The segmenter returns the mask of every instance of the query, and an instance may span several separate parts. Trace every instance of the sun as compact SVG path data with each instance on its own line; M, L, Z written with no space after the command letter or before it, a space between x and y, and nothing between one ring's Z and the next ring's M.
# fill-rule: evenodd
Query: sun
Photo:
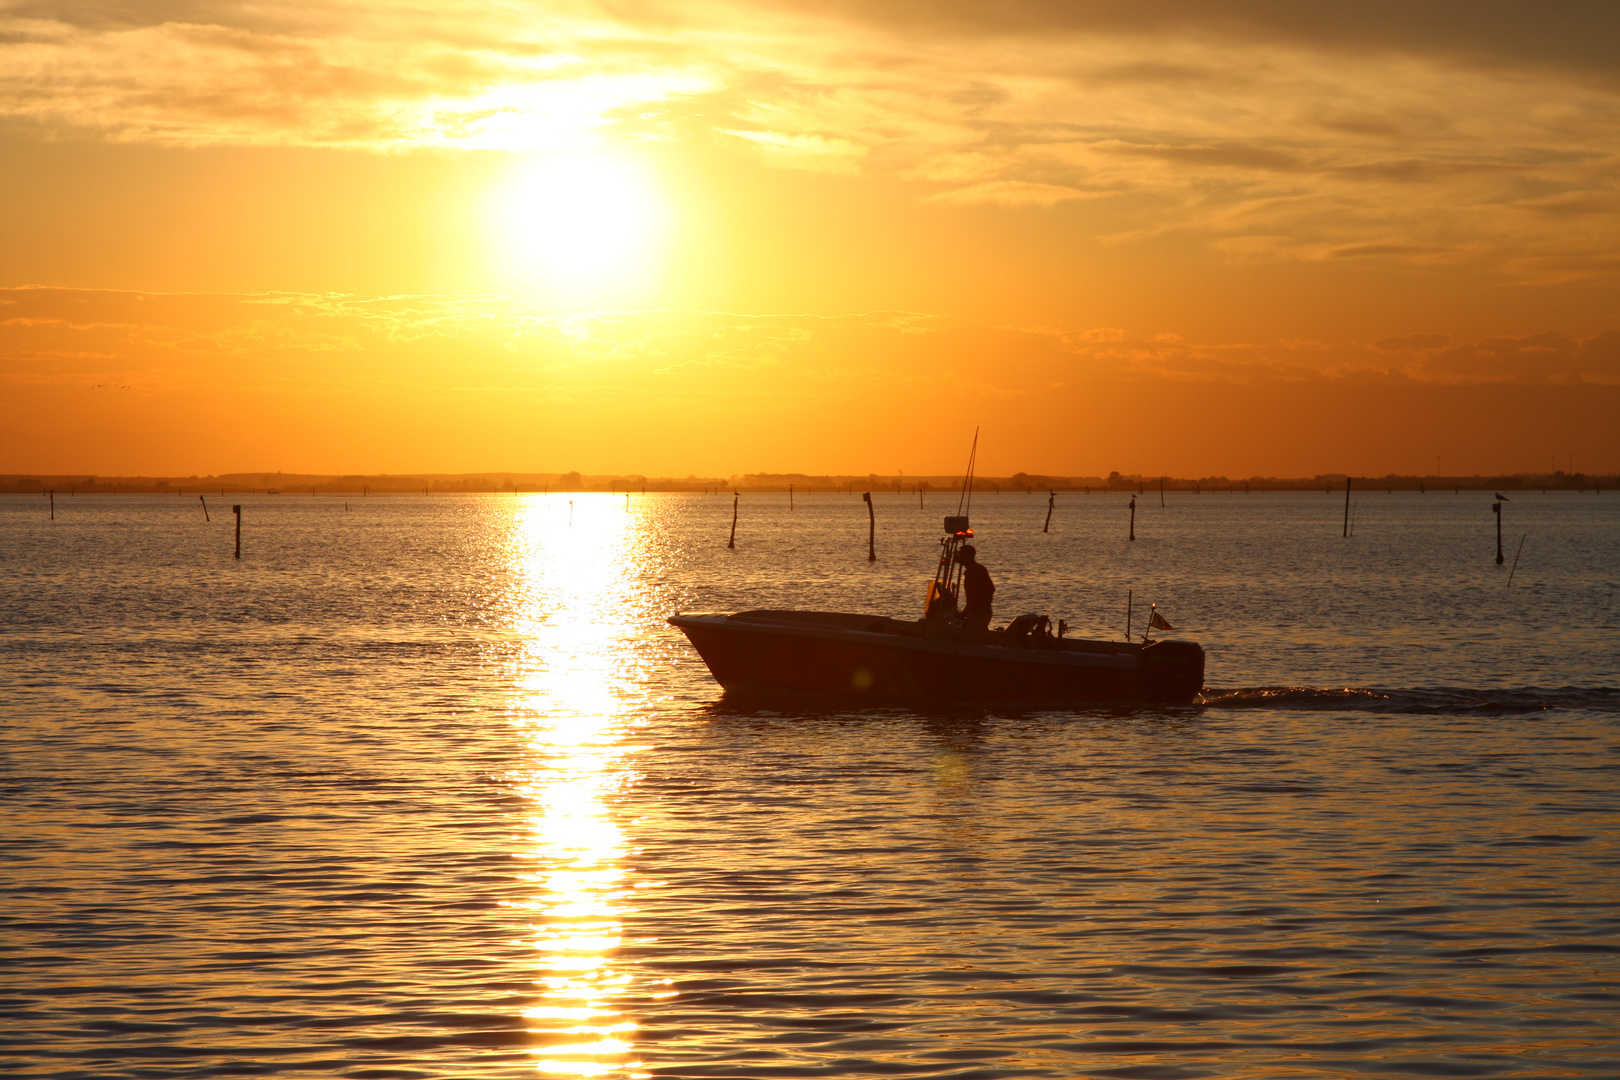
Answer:
M630 154L605 148L590 148L520 158L490 202L488 220L503 277L519 287L565 301L599 301L634 298L653 283L661 270L670 217L662 191L648 165Z

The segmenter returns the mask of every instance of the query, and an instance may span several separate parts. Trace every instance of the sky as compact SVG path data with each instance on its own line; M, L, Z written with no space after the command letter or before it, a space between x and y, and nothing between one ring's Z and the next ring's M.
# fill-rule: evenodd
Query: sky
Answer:
M1620 4L1598 2L1223 0L620 2L0 2L0 472L92 473L577 471L680 476L757 472L952 473L981 427L980 472L1197 476L1620 471Z

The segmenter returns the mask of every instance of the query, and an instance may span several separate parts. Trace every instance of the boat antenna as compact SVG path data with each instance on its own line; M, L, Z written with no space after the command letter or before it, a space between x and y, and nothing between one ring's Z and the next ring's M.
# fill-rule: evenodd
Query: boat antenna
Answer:
M963 490L959 498L958 515L962 515L964 511L964 503L967 511L971 510L971 488L976 460L976 449L980 428L976 427L964 482Z

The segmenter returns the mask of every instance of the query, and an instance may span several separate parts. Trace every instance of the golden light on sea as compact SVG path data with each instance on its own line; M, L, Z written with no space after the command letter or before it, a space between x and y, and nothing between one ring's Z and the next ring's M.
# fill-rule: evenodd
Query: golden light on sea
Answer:
M524 1013L540 1073L565 1076L639 1076L634 1037L636 1026L619 1008L632 977L615 958L634 888L626 866L627 842L611 804L635 780L633 730L627 707L635 692L635 658L624 644L625 610L636 601L627 588L637 517L615 498L589 495L555 495L524 498L514 509L509 556L514 611L522 658L510 714L526 743L529 762L516 787L526 801L518 831L532 893L523 906L531 916L525 943L534 950L537 999Z

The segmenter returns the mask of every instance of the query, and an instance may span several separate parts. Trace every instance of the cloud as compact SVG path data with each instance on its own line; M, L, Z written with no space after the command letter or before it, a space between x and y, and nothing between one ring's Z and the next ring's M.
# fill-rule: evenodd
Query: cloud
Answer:
M542 315L532 302L503 296L346 296L326 294L171 294L35 288L0 290L0 470L189 472L262 467L456 471L490 467L547 469L601 459L601 470L664 472L811 469L883 469L960 449L951 410L966 407L992 431L1001 469L1101 475L1109 471L1307 475L1343 465L1363 472L1421 468L1442 445L1450 460L1472 445L1486 468L1505 468L1561 431L1574 453L1613 456L1612 417L1620 402L1620 328L1579 340L1555 331L1438 346L1439 334L1382 340L1376 347L1333 341L1202 341L1117 327L1082 329L983 325L901 310L825 315L666 311L607 312L565 318ZM1479 419L1512 417L1511 431ZM1145 445L1139 436L1150 421L1157 437ZM1429 347L1421 359L1400 344Z
M1604 0L1574 0L1554 5L1528 4L1515 0L1474 0L1463 19L1447 5L1415 5L1397 0L1368 0L1352 6L1294 0L1134 0L1003 0L992 5L965 0L807 0L799 0L801 8L832 8L853 17L914 32L1019 34L1097 33L1139 36L1197 36L1239 46L1257 41L1303 47L1329 54L1383 51L1469 62L1483 66L1573 68L1598 79L1614 79L1617 66L1611 44L1620 33L1620 11Z
M786 378L836 397L840 380L875 382L927 395L940 377L999 393L1036 394L1051 385L1108 372L1114 376L1229 381L1359 378L1399 370L1403 377L1436 381L1508 381L1573 375L1620 382L1620 329L1577 340L1556 331L1452 344L1446 335L1422 333L1378 339L1370 345L1299 338L1269 344L1188 341L1179 334L1101 327L1084 330L978 325L915 312L882 311L835 316L800 314L751 315L686 310L610 312L568 317L543 315L533 301L497 295L356 297L330 294L196 294L21 288L0 290L0 380L78 379L46 357L86 356L97 374L103 369L208 372L268 390L314 378L333 385L348 379L405 378L422 385L466 385L487 375L505 387L522 372L524 385L537 389L558 380L579 385L583 371L622 389L680 374L665 385L671 399L712 392L768 400ZM1390 356L1408 356L1406 367L1390 369Z
M1498 337L1429 352L1424 369L1432 375L1469 377L1476 380L1590 377L1606 381L1620 378L1620 331L1611 330L1583 340L1574 340L1556 331L1550 331L1519 337Z
M1620 374L1620 330L1609 330L1580 342L1578 355L1584 370L1605 372L1612 374Z
M865 148L847 140L818 134L793 135L770 131L754 131L719 129L720 133L733 136L757 147L770 163L786 167L849 174L857 171L859 158L866 152Z
M1170 163L1196 169L1227 168L1261 171L1294 172L1305 169L1307 164L1291 154L1255 146L1140 145L1114 140L1105 140L1094 145L1097 152L1157 158Z
M1398 256L1409 256L1429 253L1438 250L1420 245L1387 242L1357 244L1335 247L1324 253L1330 259L1372 258Z
M1050 206L1060 202L1089 197L1087 193L1068 186L1009 180L997 180L936 193L928 197L930 201L960 205L987 204L1013 207L1022 206Z
M1403 336L1385 338L1373 342L1373 348L1387 352L1403 352L1428 350L1441 348L1449 343L1450 339L1447 335L1416 333Z
M1461 20L1446 7L1374 2L1351 7L1258 0L1211 4L1189 0L1033 0L987 5L957 0L851 0L845 3L678 3L511 5L456 1L412 7L357 0L337 8L304 2L114 4L23 0L0 13L0 121L34 133L161 144L491 150L551 148L616 136L734 147L781 168L898 177L935 204L1040 207L1084 199L1106 203L1106 231L1124 244L1173 230L1199 235L1214 249L1245 261L1376 257L1421 267L1442 256L1517 281L1567 281L1613 277L1620 214L1606 213L1620 196L1620 68L1608 47L1620 18L1613 3L1530 5L1482 0Z

